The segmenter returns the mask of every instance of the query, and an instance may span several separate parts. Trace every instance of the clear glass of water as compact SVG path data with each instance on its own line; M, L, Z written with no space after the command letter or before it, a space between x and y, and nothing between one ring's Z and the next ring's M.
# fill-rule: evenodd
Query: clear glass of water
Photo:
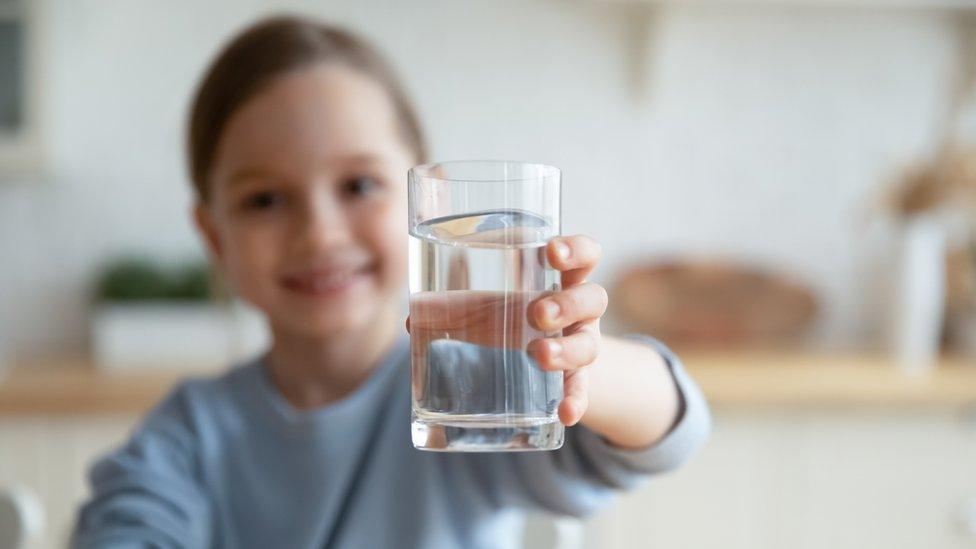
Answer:
M412 441L417 449L447 451L510 451L558 449L563 444L564 430L556 412L563 395L563 373L543 371L526 350L530 340L558 335L541 331L529 323L527 312L531 303L559 289L559 273L549 265L544 246L560 232L560 170L541 164L501 161L459 161L427 164L411 168L408 179L410 251L410 325L412 360Z

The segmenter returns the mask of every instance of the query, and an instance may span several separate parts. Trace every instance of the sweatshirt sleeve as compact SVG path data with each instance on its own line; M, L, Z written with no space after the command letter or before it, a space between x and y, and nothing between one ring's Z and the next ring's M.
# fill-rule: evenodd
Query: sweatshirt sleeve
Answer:
M71 541L72 548L166 548L205 547L210 545L209 515L210 511L207 499L196 481L196 451L184 395L185 383L151 412L124 446L97 461L89 472L92 495L80 510Z
M697 384L689 377L677 356L656 339L640 334L627 334L626 338L642 342L656 349L666 360L679 395L679 412L670 430L664 437L648 447L636 450L619 448L581 424L567 429L564 446L557 451L505 454L509 465L497 473L503 480L496 496L501 503L539 509L563 515L586 516L608 503L618 491L635 488L650 476L671 471L682 465L703 445L711 430L711 418L707 403Z

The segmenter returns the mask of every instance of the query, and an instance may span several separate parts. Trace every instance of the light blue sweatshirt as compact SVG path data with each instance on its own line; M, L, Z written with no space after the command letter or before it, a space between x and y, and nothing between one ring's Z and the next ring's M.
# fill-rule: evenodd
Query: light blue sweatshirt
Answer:
M617 490L632 488L647 476L677 468L705 441L711 426L706 402L675 356L655 339L629 335L654 347L666 358L683 402L678 419L666 437L648 448L634 451L616 448L585 426L568 427L564 446L556 451L505 453L441 453L420 451L412 447L410 429L411 390L409 340L403 334L364 383L346 397L321 409L305 412L294 409L269 382L264 355L240 365L218 378L185 381L148 415L123 447L98 461L91 469L92 498L81 508L72 543L74 547L365 548L518 547L527 510L582 517L607 504Z

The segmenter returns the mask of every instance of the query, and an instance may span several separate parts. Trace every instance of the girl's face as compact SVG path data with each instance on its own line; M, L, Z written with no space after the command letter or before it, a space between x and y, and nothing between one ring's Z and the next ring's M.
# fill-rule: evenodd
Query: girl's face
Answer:
M266 313L273 328L316 337L370 327L380 314L397 307L406 277L406 175L414 156L400 140L394 107L385 90L369 77L340 65L319 65L282 75L239 108L228 121L219 141L212 173L211 202L197 207L196 220L212 252L239 295Z

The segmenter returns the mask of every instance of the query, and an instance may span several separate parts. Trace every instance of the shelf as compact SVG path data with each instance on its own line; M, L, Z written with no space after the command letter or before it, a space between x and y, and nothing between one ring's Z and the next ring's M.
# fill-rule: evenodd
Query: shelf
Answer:
M713 354L689 353L682 356L687 368L700 385L715 409L781 408L794 409L955 407L976 404L976 360L946 359L929 375L913 377L905 375L892 364L882 359L859 356L850 357L777 354ZM140 414L152 407L187 373L161 370L132 373L111 373L98 370L86 360L76 359L16 365L0 380L0 416L29 415ZM213 371L213 367L201 367L202 375Z

